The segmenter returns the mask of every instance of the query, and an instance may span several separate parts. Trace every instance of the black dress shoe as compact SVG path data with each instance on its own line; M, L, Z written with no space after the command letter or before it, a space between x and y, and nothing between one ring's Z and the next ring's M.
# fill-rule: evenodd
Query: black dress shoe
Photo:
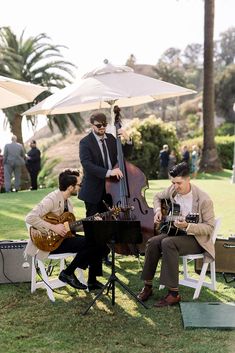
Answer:
M76 289L80 289L84 290L87 289L87 286L80 282L75 275L76 274L72 274L70 275L66 274L64 270L60 272L59 279L60 280L65 283L66 283Z
M105 286L103 284L98 281L93 282L95 283L89 283L88 281L88 287L89 291L95 290L97 289L101 289Z

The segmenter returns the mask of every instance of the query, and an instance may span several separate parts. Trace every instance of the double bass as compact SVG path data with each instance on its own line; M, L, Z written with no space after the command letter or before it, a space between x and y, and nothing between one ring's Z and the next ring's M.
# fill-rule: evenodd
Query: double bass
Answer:
M137 255L144 253L146 241L154 235L154 217L153 208L150 208L147 203L145 197L145 192L148 187L148 182L146 177L142 171L137 167L124 159L122 147L121 139L118 135L118 131L121 127L120 107L116 106L114 108L115 119L114 126L115 124L117 147L117 159L118 163L117 167L122 171L124 177L119 180L110 178L106 182L106 193L111 195L113 206L126 208L128 210L122 215L122 220L138 220L141 224L141 230L143 237L143 243L137 245L129 244L115 244L115 250L116 252L123 255Z

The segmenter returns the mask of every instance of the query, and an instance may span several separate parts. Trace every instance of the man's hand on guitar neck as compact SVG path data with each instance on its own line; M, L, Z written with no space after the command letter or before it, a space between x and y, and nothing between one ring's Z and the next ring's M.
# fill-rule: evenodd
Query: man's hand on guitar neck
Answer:
M60 223L61 224L52 225L51 223L50 228L50 229L57 234L58 234L62 237L65 237L68 231L65 226L64 224Z

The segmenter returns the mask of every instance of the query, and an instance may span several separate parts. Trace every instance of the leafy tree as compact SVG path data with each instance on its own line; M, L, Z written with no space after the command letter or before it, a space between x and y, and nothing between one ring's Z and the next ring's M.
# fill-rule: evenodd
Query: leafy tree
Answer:
M186 68L187 67L198 67L202 66L203 56L203 49L201 44L197 43L192 43L187 45L183 53Z
M232 65L227 66L217 77L215 88L216 104L216 109L218 113L219 114L224 117L227 122L232 122L234 121L234 117L235 115L233 110L233 106L235 99L235 64L230 64Z
M63 60L60 51L63 46L50 44L50 39L46 34L42 33L34 37L24 38L24 30L18 39L8 26L0 29L0 75L6 76L17 79L53 88L53 87L62 88L68 83L71 83L70 77L73 78L73 70L75 66L71 63ZM22 118L21 114L32 106L32 103L4 109L4 112L9 122L12 133L18 137L18 141L22 143L22 127L21 129ZM76 128L81 130L81 119L79 114L70 114L64 115L48 116L48 122L51 129L53 121L59 128L64 135L68 126L68 117L72 122ZM35 99L35 104L51 94L50 92L43 93ZM33 124L35 124L35 118L30 117L26 118Z
M217 51L217 60L222 64L220 65L226 66L231 64L234 63L235 55L235 27L230 27L227 31L220 33L220 37L221 39L217 42L218 46Z
M214 0L208 0L204 2L204 71L203 99L203 143L202 156L200 162L200 170L208 172L213 171L217 171L221 169L221 164L217 152L215 144L215 137L214 114L214 80L213 78L214 74L213 59L214 55L213 50L214 47L213 42L214 20Z

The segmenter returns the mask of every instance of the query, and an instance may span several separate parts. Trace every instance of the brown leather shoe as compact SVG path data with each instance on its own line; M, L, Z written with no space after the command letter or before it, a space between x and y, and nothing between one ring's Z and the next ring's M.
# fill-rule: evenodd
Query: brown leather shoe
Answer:
M175 297L171 294L170 293L168 294L163 298L159 301L154 304L155 307L160 307L171 306L176 304L180 302L181 300L180 294Z
M145 300L146 302L153 293L153 290L151 286L144 286L140 293L137 295L138 299L139 299L144 302Z

